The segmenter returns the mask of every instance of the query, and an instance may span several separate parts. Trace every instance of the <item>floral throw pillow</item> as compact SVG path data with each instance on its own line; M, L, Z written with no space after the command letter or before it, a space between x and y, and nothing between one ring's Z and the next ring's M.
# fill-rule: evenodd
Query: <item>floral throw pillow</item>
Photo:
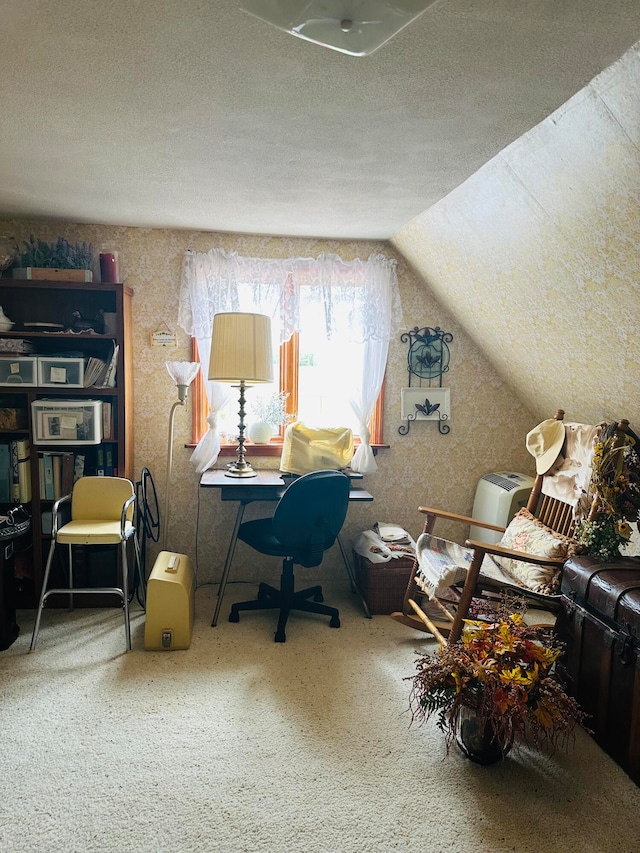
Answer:
M499 545L511 549L546 558L562 558L563 561L576 552L576 545L573 540L552 531L540 522L527 509L521 509L514 517L505 531ZM505 557L492 556L496 563L519 584L534 592L551 595L559 594L561 566L546 566Z

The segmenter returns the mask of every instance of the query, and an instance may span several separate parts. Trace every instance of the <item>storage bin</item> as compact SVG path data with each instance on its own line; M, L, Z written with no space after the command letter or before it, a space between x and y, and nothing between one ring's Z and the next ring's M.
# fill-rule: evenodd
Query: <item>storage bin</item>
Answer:
M6 385L35 386L37 383L37 358L34 356L4 357L0 358L0 385Z
M57 358L53 356L46 357L38 356L38 385L45 387L83 387L84 379L84 358Z
M407 585L415 564L415 558L411 556L395 558L387 562L378 562L374 563L354 551L353 556L357 585L366 603L371 615L386 614L401 610Z
M94 400L66 400L44 399L32 402L32 418L33 438L34 444L59 445L83 445L99 444L102 440L102 401Z

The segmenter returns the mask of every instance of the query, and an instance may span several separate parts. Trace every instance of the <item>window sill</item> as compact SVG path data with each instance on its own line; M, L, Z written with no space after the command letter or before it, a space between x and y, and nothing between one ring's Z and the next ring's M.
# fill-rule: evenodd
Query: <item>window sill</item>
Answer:
M282 442L275 441L268 444L257 445L249 442L245 442L245 449L248 455L254 456L271 457L279 457L282 453ZM221 445L220 457L235 457L237 454L237 444ZM378 450L382 449L386 449L390 446L386 444L371 444L375 456ZM189 443L184 446L191 449L195 448L195 444Z

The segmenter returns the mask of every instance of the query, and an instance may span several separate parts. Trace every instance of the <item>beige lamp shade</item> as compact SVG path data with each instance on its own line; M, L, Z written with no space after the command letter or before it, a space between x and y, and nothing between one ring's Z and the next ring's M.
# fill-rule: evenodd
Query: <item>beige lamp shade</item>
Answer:
M270 318L266 315L236 312L214 314L208 379L220 382L238 383L242 381L251 384L273 382Z

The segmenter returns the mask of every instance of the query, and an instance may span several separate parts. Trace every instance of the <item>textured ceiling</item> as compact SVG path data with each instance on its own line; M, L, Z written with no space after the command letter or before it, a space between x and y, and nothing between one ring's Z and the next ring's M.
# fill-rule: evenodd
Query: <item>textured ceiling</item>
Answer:
M640 38L640 1L631 0L441 0L369 58L350 57L301 41L239 11L240 0L57 0L0 0L0 216L66 219L81 222L330 238L388 238L466 179L505 146L547 116Z

